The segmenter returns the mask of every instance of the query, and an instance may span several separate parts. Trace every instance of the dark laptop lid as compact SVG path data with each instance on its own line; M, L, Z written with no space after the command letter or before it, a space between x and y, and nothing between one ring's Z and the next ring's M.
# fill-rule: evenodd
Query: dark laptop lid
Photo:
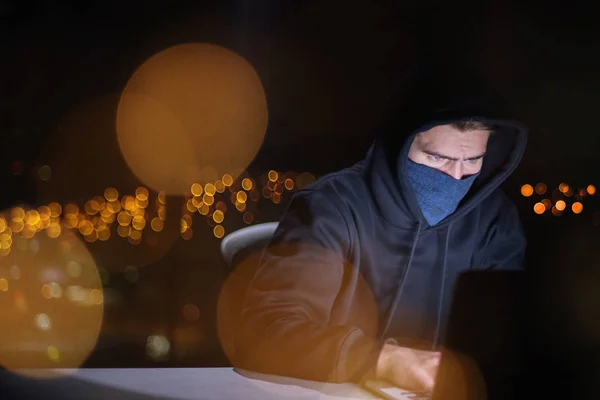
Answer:
M512 399L519 398L521 393L519 383L527 368L526 362L527 302L526 291L527 279L524 271L489 271L469 271L462 274L455 285L447 329L443 338L442 362L439 371L433 398L446 400L453 399Z

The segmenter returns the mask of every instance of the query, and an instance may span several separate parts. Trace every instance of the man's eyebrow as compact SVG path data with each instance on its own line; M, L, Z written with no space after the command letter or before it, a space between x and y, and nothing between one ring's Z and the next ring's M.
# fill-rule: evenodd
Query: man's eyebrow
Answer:
M486 153L485 152L481 154L473 157L471 157L465 160L467 160L468 161L481 159L485 157Z
M424 150L423 151L424 153L429 155L432 156L436 156L445 159L455 161L459 161L459 159L438 153L434 151ZM483 158L486 154L487 153L482 153L482 154L472 157L465 159L465 161L469 161L476 160Z

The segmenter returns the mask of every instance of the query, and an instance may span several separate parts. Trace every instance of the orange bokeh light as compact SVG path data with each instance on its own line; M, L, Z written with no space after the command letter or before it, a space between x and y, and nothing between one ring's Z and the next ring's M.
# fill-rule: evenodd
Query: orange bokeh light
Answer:
M561 183L559 186L559 191L563 193L565 193L569 191L569 185L565 183Z
M546 210L550 210L552 207L552 201L549 199L544 199L541 201L544 205L546 209Z
M224 176L223 174L222 180L223 184L227 187L230 187L233 183L233 177L229 174L225 174Z
M586 190L588 194L593 195L596 193L596 187L593 185L588 185Z
M542 183L538 183L535 187L535 192L540 195L546 194L547 188L546 184Z
M267 126L267 109L265 93L257 73L247 61L235 53L222 47L210 44L189 43L171 47L154 55L138 68L127 84L120 99L117 116L117 133L121 151L129 167L142 182L155 189L163 189L172 194L184 194L192 182L216 181L202 172L209 168L222 174L226 172L234 179L249 165L261 146Z
M105 190L104 195L107 201L112 202L117 200L118 198L118 190L114 188L108 188L106 189Z
M201 196L203 193L203 186L198 183L193 183L191 187L191 194L194 196Z
M226 185L221 180L217 180L214 185L216 189L217 193L222 193L225 191L226 187Z
M198 320L200 316L200 312L197 306L193 304L189 303L183 307L182 312L182 313L184 317L187 321L192 322Z
M213 229L213 233L215 237L220 238L224 237L225 231L222 225L216 225Z
M252 213L250 212L245 212L243 216L243 221L247 224L251 224L253 221L254 217Z
M224 214L222 211L218 210L216 210L213 214L213 221L219 224L223 222L224 218Z
M271 169L268 173L268 177L269 181L274 182L276 182L278 179L278 173L276 171L272 170Z
M544 204L540 202L539 202L535 204L533 209L536 214L543 214L546 210L546 208Z
M253 186L252 181L248 178L244 178L241 184L243 189L249 191L251 190Z
M574 214L579 214L583 211L583 207L582 203L578 202L574 202L571 207Z
M532 195L534 191L534 190L532 186L528 184L526 184L521 187L521 194L526 197L528 197Z
M142 187L138 187L136 190L135 195L136 198L143 202L148 200L149 196L149 192L146 188Z
M238 191L236 195L236 198L239 203L245 203L247 200L247 196L246 192L242 191Z
M294 186L294 181L291 179L289 178L284 181L284 185L287 190L293 190Z

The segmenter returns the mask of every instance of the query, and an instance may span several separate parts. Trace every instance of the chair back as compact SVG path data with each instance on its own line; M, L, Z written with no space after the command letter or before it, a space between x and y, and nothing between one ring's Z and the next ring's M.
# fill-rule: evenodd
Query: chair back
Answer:
M240 229L229 234L222 239L220 248L222 257L230 270L240 261L246 256L255 251L262 250L268 243L278 226L278 222L269 222L250 226Z

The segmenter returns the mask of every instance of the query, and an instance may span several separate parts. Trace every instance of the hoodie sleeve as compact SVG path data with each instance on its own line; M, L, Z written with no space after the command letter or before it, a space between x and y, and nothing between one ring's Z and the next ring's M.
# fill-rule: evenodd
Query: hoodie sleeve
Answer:
M497 270L518 270L524 268L526 240L516 206L505 197L501 208L486 235L486 244L484 247L484 255L481 263L482 267Z
M372 339L355 326L332 326L329 322L329 317L344 277L344 267L350 247L350 235L346 221L332 199L317 190L305 190L295 195L267 249L248 289L235 340L234 366L259 372L319 381L339 382L358 381L375 365L384 342Z

